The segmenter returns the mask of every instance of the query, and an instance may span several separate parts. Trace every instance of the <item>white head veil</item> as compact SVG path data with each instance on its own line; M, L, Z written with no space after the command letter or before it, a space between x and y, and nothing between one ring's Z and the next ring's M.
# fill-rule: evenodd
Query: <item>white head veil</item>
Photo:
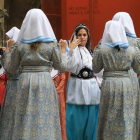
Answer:
M16 27L14 27L10 29L6 34L9 38L14 40L16 43L20 30Z
M119 12L115 14L113 18L113 20L118 21L122 24L125 30L126 34L127 35L134 38L137 38L134 27L133 22L129 14L125 12Z
M124 28L120 22L111 20L112 21L109 21L106 23L102 39L102 45L104 44L108 45L108 46L113 48L114 47L118 45L119 45L120 48L127 48L129 46L128 43L125 32Z
M18 42L19 41L23 43L41 42L47 42L52 41L57 42L57 41L52 28L48 19L44 13L41 9L32 9L28 11L25 18L24 18L20 31L18 38Z

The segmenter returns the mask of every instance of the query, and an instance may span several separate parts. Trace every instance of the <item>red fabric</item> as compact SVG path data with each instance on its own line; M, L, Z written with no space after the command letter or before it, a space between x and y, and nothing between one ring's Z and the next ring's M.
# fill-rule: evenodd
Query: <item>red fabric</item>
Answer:
M5 74L1 76L0 79L0 101L1 107L3 102L6 86L5 85L7 82L7 75Z
M57 76L54 80L55 86L58 94L60 106L60 117L61 127L62 139L65 140L67 139L66 134L66 105L64 92L65 82L65 78L66 78L64 73L61 73L61 74Z

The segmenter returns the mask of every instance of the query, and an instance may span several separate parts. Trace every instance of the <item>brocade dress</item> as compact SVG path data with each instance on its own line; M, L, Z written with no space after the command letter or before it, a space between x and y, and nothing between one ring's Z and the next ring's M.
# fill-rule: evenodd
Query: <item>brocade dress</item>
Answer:
M140 67L139 69L140 61L140 53L138 49L139 48L135 48L129 47L126 49L120 49L120 51L114 48L104 45L100 46L99 46L94 50L93 57L93 66L94 64L93 70L98 73L98 72L104 68L103 80L101 90L101 97L99 115L98 129L97 140L137 140L139 131L138 128L137 124L138 122L137 117L139 114L138 108L139 100L138 102L139 96L139 92L135 92L128 72L130 69L132 67L136 73L140 73Z
M14 73L21 65L22 71L20 75L17 88L17 92L15 102L16 106L14 115L13 120L14 124L13 131L9 132L10 138L6 138L7 128L3 126L0 130L0 139L3 140L18 140L16 139L25 140L61 140L61 132L59 110L59 105L58 96L56 91L55 86L50 74L50 71L52 64L55 69L57 69L62 72L65 72L67 61L65 54L61 54L61 47L57 44L53 42L44 43L40 43L37 51L31 51L30 44L21 43L17 41L13 46L10 52L6 54L8 58L7 61L7 72ZM4 124L8 123L6 120L2 123ZM9 115L8 113L7 111L7 115Z

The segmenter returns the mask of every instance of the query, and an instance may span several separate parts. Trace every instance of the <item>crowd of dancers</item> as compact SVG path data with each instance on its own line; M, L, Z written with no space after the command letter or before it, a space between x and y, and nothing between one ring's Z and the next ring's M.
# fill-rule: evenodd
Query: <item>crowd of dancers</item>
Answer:
M43 11L39 9L32 9L27 12L20 29L14 27L6 33L6 47L1 46L0 71L0 102L1 106L0 117L0 140L97 140L140 140L140 95L137 74L140 74L140 44L135 32L133 22L129 14L125 12L120 12L115 14L112 20L106 22L103 34L99 43L94 50L91 49L90 34L88 27L84 24L78 24L75 28L71 38L69 41L61 39L58 42L49 21ZM66 71L70 73L68 83L65 82L66 77L65 73ZM65 102L64 87L67 84L67 91L66 100Z

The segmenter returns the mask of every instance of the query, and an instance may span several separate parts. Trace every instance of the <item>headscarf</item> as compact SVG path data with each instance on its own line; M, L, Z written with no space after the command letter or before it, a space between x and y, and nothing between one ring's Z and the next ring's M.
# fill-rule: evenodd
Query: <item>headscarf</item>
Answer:
M10 29L6 34L9 38L14 40L16 43L20 30L16 27L14 27Z
M28 11L23 21L20 31L19 35L18 40L19 41L23 43L27 43L40 42L47 42L52 41L57 42L57 41L52 28L48 19L44 13L41 9L32 9Z
M129 14L125 12L119 12L115 14L113 18L113 20L118 21L122 24L125 30L127 36L134 37L132 38L137 38L134 27L133 22Z
M102 45L105 44L109 46L110 47L114 48L115 46L119 46L119 48L124 48L124 49L128 47L129 47L129 46L126 36L125 31L121 23L117 21L115 21L111 20L113 21L108 21L105 26L105 27L102 39Z

